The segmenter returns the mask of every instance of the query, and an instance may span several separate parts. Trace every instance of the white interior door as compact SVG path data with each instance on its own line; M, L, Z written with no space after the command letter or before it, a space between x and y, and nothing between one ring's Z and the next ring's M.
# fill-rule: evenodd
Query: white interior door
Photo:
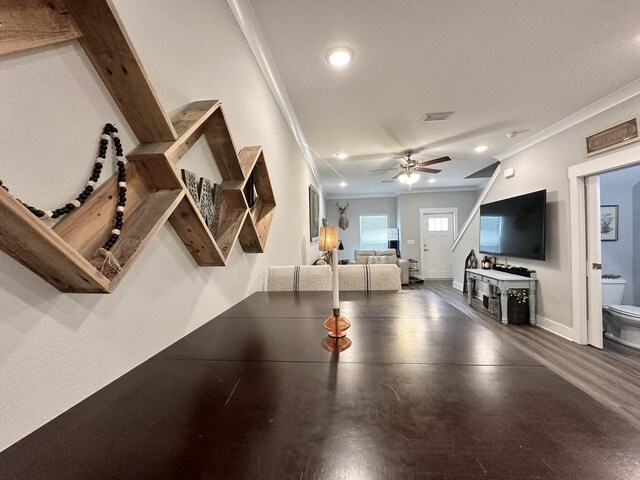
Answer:
M598 348L603 348L602 300L601 295L601 236L600 213L600 198L599 177L595 175L585 178L586 223L587 253L587 264L586 268L587 276L587 331L588 343Z
M454 224L453 213L426 213L421 216L422 239L423 243L422 248L422 261L421 265L422 275L426 278L438 279L451 278L453 277L451 269L451 247L453 243L454 235Z

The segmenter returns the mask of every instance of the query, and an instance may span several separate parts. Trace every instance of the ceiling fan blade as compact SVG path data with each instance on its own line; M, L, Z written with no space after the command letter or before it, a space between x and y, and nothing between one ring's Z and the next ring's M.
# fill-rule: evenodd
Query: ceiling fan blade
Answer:
M404 173L405 173L404 170L402 170L393 177L392 176L392 180L394 180L398 178L398 177Z
M399 169L396 167L392 167L394 168L377 169L367 171L370 172L388 171L395 170Z
M430 160L419 162L418 165L422 166L426 166L449 161L452 159L448 156L444 156L442 157Z
M442 171L441 170L422 167L419 167L414 169L415 171L428 173L435 174L436 174Z
M393 183L396 181L394 180L385 180L381 181L381 183Z

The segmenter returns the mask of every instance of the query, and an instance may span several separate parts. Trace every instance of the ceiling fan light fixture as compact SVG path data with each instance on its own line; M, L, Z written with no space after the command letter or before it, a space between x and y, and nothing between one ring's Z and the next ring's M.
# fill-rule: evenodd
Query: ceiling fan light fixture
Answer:
M407 175L407 173L402 173L398 178L398 180L402 183L407 185L411 185L418 181L420 177L420 174L415 172L411 172L411 173Z
M343 67L350 63L353 58L353 50L347 47L334 47L329 49L326 56L328 62L332 65L338 67Z

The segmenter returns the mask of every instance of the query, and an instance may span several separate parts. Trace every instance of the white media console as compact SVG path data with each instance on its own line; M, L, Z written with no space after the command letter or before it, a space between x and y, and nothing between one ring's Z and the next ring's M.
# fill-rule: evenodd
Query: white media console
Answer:
M507 312L508 302L508 291L510 288L519 289L528 289L529 299L529 321L532 326L536 324L535 308L536 302L536 279L494 270L476 269L466 269L467 277L468 304L471 305L473 296L473 280L478 280L497 287L501 293L501 303L502 315L501 320L504 325L508 324Z

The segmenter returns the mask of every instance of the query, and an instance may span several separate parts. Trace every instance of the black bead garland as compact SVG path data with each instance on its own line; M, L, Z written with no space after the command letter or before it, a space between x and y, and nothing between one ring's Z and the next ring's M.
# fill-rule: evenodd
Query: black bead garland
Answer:
M102 248L110 250L117 241L124 223L124 209L126 202L126 171L124 162L122 161L123 153L121 142L117 135L118 131L116 127L108 122L103 129L101 138L99 142L98 154L90 177L84 190L80 193L76 199L52 211L40 210L23 202L16 197L18 201L37 217L57 218L70 212L84 204L94 190L94 188L100 177L108 148L109 138L111 139L117 161L118 177L118 201L112 229L110 237L105 243ZM0 179L0 186L8 192L9 190Z

